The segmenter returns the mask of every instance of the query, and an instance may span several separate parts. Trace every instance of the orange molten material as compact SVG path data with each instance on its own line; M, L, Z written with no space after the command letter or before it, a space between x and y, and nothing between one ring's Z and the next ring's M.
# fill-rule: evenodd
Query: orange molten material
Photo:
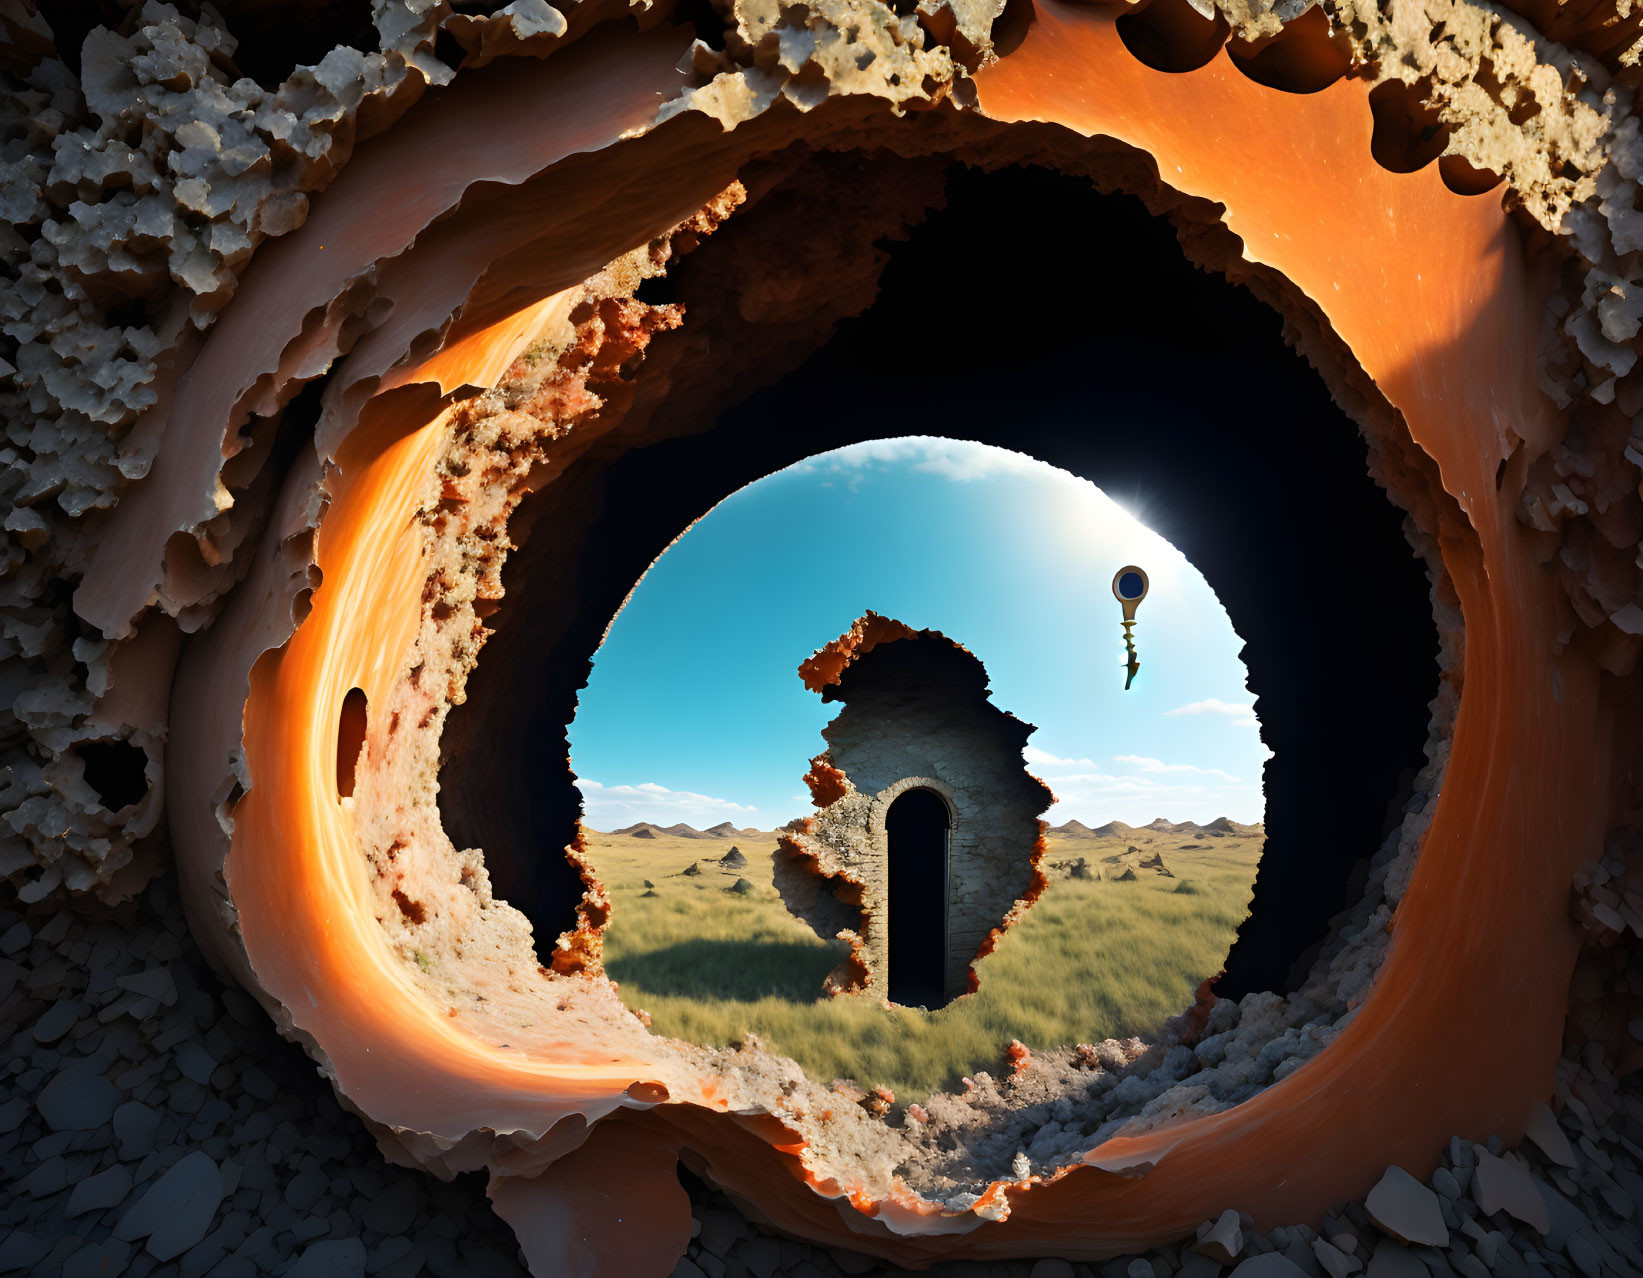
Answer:
M807 690L818 693L827 686L839 683L845 668L880 644L890 641L918 637L921 633L901 622L878 614L869 610L844 634L820 648L799 666L798 673Z
M818 808L826 807L845 795L846 789L844 774L825 759L824 753L812 759L808 770L802 778L810 790L813 804Z
M657 1159L614 1156L611 1130L583 1126L617 1111L635 1139L689 1151L777 1227L915 1265L941 1255L1112 1255L1178 1236L1230 1205L1269 1225L1317 1218L1330 1204L1362 1194L1391 1162L1424 1174L1450 1134L1515 1136L1529 1102L1549 1096L1577 939L1566 908L1572 870L1595 855L1607 802L1596 668L1578 646L1554 657L1554 577L1537 567L1494 477L1515 436L1543 449L1558 435L1553 411L1533 382L1541 282L1526 270L1518 234L1494 199L1454 195L1434 168L1394 175L1372 163L1366 89L1348 80L1302 98L1251 82L1221 52L1204 68L1175 76L1148 69L1126 52L1106 11L1043 2L1022 45L976 77L982 114L999 122L1042 121L1121 140L1152 155L1167 186L1220 204L1248 259L1282 274L1309 299L1390 401L1443 478L1433 517L1466 620L1465 687L1444 789L1380 976L1352 1022L1312 1062L1236 1108L1108 1142L1047 1184L995 1184L971 1213L947 1214L902 1188L878 1200L839 1180L816 1183L790 1130L775 1118L725 1113L724 1102L635 1045L613 1052L546 1029L526 1046L497 1046L424 1001L392 957L372 915L350 811L334 792L338 721L350 687L383 706L411 648L424 573L413 516L439 450L449 410L404 419L378 411L342 445L321 532L312 611L288 643L257 661L243 718L249 790L235 808L226 876L254 977L329 1061L342 1094L375 1122L461 1144L482 1127L498 1134L464 1164L531 1174L588 1139L589 1171L643 1193L658 1183ZM530 1191L582 1211L587 1185L568 1161ZM468 333L465 358L504 367L522 347L504 319L492 343ZM834 681L850 653L841 651L806 674L812 688ZM497 1203L506 1215L527 1187L501 1180ZM178 718L204 690L183 677ZM662 1231L677 1229L681 1205L662 1201ZM386 725L370 722L365 752L380 750Z

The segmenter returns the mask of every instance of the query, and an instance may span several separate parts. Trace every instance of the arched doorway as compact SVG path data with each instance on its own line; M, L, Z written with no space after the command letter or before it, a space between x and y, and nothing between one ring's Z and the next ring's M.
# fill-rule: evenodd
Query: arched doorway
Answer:
M950 818L945 800L931 789L915 788L902 793L890 805L885 822L888 846L888 993L890 1001L907 1006L942 1007L947 1001L946 980L948 869Z

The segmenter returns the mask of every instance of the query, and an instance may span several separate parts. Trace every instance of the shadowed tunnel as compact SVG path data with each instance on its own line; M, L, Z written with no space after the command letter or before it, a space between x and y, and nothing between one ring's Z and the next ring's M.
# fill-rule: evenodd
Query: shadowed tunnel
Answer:
M508 563L498 627L446 729L440 805L456 845L483 847L498 891L534 919L539 953L570 923L581 886L559 852L572 834L579 803L566 766L566 729L604 627L649 563L688 525L737 488L804 457L864 439L922 433L972 439L1028 453L1091 480L1177 546L1207 577L1248 646L1242 653L1272 759L1265 772L1267 843L1253 906L1217 992L1291 988L1297 964L1323 937L1329 917L1349 902L1349 879L1396 821L1425 753L1438 647L1425 565L1403 534L1403 515L1368 475L1364 440L1311 367L1284 342L1280 316L1242 289L1184 259L1173 228L1130 197L1097 193L1087 181L1036 169L977 170L953 165L931 183L936 211L890 252L876 303L813 353L780 351L793 371L757 394L717 387L721 411L674 427L694 433L626 451L620 431L520 513L531 537ZM757 326L728 305L715 266L792 208L770 198L736 218L641 297L678 302L709 326L712 342L753 341ZM892 201L912 179L899 162L823 155L806 162L831 189ZM929 306L956 271L968 292L962 309ZM825 529L817 529L815 573L850 570L828 563ZM658 339L649 358L663 357L673 334Z

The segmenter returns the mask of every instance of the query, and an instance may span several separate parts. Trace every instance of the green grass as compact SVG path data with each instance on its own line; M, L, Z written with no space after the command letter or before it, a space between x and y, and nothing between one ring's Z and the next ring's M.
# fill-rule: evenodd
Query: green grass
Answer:
M589 856L610 890L615 905L605 942L605 965L627 1005L650 1012L653 1032L718 1047L753 1032L770 1050L793 1057L818 1082L849 1076L867 1087L887 1086L901 1102L917 1101L979 1070L999 1071L1005 1046L1014 1037L1033 1049L1147 1033L1192 1003L1197 984L1219 970L1248 906L1261 840L1227 840L1205 851L1175 852L1169 835L1143 845L1143 851L1161 850L1176 879L1144 871L1136 882L1053 879L1045 893L979 966L980 991L933 1013L885 1006L874 996L822 996L821 981L845 951L841 942L822 940L788 913L770 884L773 838L724 841L610 838L589 832ZM1106 873L1119 866L1124 843L1083 840L1052 843L1046 862L1081 854ZM721 871L710 863L736 842L750 863L740 870ZM746 896L725 890L740 877L754 885ZM699 858L703 874L681 877L682 868ZM658 896L642 897L644 879L654 881Z

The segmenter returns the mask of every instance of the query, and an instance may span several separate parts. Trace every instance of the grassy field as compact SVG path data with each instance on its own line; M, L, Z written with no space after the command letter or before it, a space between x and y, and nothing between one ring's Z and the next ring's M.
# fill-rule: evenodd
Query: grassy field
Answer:
M751 1030L772 1050L792 1057L820 1083L848 1076L868 1087L887 1086L901 1102L916 1101L978 1070L998 1071L1005 1046L1015 1037L1033 1049L1146 1033L1191 1003L1198 983L1218 972L1247 909L1262 841L1259 837L1214 839L1140 831L1124 838L1051 838L1045 864L1083 856L1099 880L1068 879L1053 871L1045 894L979 966L980 991L933 1013L888 1007L868 996L824 997L820 982L844 952L841 942L822 940L789 914L771 885L772 834L712 839L617 837L588 831L588 850L615 903L605 942L606 967L628 1006L649 1011L654 1032L719 1047ZM1173 879L1139 868L1134 882L1115 877L1137 859L1125 845L1161 853ZM732 871L715 864L735 844L749 863ZM696 861L700 874L681 873Z

